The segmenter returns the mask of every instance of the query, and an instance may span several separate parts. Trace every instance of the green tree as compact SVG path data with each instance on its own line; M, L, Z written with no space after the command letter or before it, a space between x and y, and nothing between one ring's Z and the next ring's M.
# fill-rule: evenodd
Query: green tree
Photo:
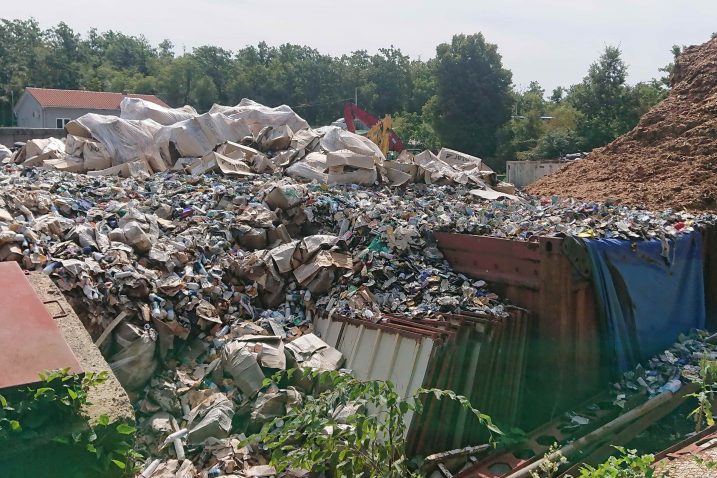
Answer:
M414 113L421 113L423 108L431 97L434 95L436 87L435 70L435 61L431 60L425 61L415 60L410 63L411 82L412 86L407 106L407 111Z
M445 43L437 46L436 65L436 98L431 107L432 123L442 142L446 146L481 156L494 156L497 144L496 132L510 117L512 98L510 90L512 73L503 67L501 57L495 44L487 43L481 33L471 35L455 35L450 44Z
M174 54L174 44L170 40L166 39L159 44L158 49L158 58L163 61L169 61L173 59L175 55Z
M371 57L371 66L369 72L369 81L375 85L376 96L371 107L371 112L378 116L389 114L404 110L410 96L411 82L410 59L399 50L392 46L388 48L381 48L379 53Z
M668 95L668 90L660 80L654 79L648 82L642 82L638 83L631 89L637 103L637 112L640 117L656 104L663 100Z
M197 76L199 76L199 69L193 58L189 55L185 54L164 65L158 80L158 89L161 97L165 99L170 105L175 106L190 104L192 88Z
M47 86L43 79L41 70L42 60L37 55L43 51L43 35L38 23L34 19L26 20L8 20L2 19L0 27L0 118L2 124L9 125L13 120L13 101L17 102L25 86Z
M560 157L566 154L578 152L582 150L584 142L583 138L579 137L574 129L558 129L547 132L539 138L534 148L530 151L526 153L525 159L552 159Z
M566 95L567 91L564 87L561 86L557 86L559 87L554 88L552 93L551 94L550 98L550 102L556 105L561 103Z
M546 125L546 132L551 132L557 130L573 130L576 128L580 114L574 107L567 102L561 102L554 105L547 110L547 115L551 117L550 121Z
M546 125L542 117L546 114L548 105L544 97L544 90L537 81L532 81L524 92L513 92L513 118L498 132L498 146L496 154L501 160L514 160L519 154L535 147L539 138L545 133Z
M394 116L394 130L408 148L412 148L414 145L420 149L428 149L434 151L440 150L441 145L440 140L429 124L425 122L423 116L417 113L402 113Z
M682 53L686 47L675 44L671 47L670 53L671 52L673 56L673 61L663 67L657 70L666 73L659 81L667 88L671 87L671 77L674 70L674 66L677 59Z
M43 59L45 81L48 86L65 89L77 89L80 85L80 66L84 60L80 50L80 35L75 33L66 23L60 23L55 27L46 31L44 35L44 41L45 45Z
M224 49L212 46L201 46L193 50L192 55L200 70L203 71L213 84L213 86L203 85L202 90L203 95L207 95L211 94L212 98L204 97L202 107L209 103L209 108L214 102L224 104L228 102L227 89L227 83L231 70L231 52Z
M572 87L568 99L573 106L581 113L577 126L577 133L584 138L588 149L607 144L618 136L624 134L637 124L640 115L639 110L639 102L626 83L627 71L627 66L621 57L620 48L608 46L597 61L590 66L588 74L581 83Z

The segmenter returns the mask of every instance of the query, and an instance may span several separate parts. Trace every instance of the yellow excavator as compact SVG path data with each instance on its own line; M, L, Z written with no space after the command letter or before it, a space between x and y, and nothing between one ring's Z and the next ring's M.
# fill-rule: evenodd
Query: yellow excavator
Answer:
M347 102L344 106L344 118L348 130L355 133L356 131L354 120L357 119L369 127L366 137L379 146L384 156L388 155L389 151L395 151L399 153L406 148L398 136L392 129L393 124L391 116L387 115L382 119L377 118L359 107L353 103Z

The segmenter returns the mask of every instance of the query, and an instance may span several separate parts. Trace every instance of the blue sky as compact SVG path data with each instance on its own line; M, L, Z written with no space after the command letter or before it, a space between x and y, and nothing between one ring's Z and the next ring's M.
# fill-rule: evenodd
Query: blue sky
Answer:
M717 3L713 0L692 0L688 2L669 0L515 0L481 1L458 0L430 1L423 0L377 1L372 0L345 2L339 0L299 1L273 0L120 0L27 0L20 2L4 1L0 15L4 18L36 18L44 29L63 20L82 34L92 27L102 30L112 29L135 35L144 34L154 45L166 38L171 40L179 51L206 44L215 45L234 50L263 40L270 44L293 43L308 45L324 53L339 54L361 49L373 52L384 46L394 45L413 57L428 58L434 56L436 44L450 40L453 34L482 32L490 42L497 43L505 65L513 71L514 83L520 88L537 79L548 92L558 85L568 86L579 81L606 45L619 45L628 64L631 84L658 76L657 68L671 61L670 48L673 44L693 44L705 42L717 28Z

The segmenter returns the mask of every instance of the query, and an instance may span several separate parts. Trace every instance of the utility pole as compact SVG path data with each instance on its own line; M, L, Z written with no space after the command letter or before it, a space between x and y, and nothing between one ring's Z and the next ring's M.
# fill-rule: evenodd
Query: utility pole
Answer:
M355 91L355 100L354 102L356 106L358 106L357 93L358 89L356 86Z

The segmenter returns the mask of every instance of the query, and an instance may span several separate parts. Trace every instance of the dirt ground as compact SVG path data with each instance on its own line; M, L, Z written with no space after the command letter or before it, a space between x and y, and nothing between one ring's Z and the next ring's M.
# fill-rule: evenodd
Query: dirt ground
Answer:
M543 196L560 196L599 201L612 200L621 203L655 210L669 208L703 211L717 211L717 37L702 45L687 48L676 62L670 95L645 114L635 128L606 146L592 152L586 159L574 162L553 175L547 176L527 188L528 193Z
M711 448L701 452L697 455L690 455L679 458L671 462L667 461L659 463L656 467L656 476L667 478L717 478L717 466L709 468L712 463L717 464L717 448Z

